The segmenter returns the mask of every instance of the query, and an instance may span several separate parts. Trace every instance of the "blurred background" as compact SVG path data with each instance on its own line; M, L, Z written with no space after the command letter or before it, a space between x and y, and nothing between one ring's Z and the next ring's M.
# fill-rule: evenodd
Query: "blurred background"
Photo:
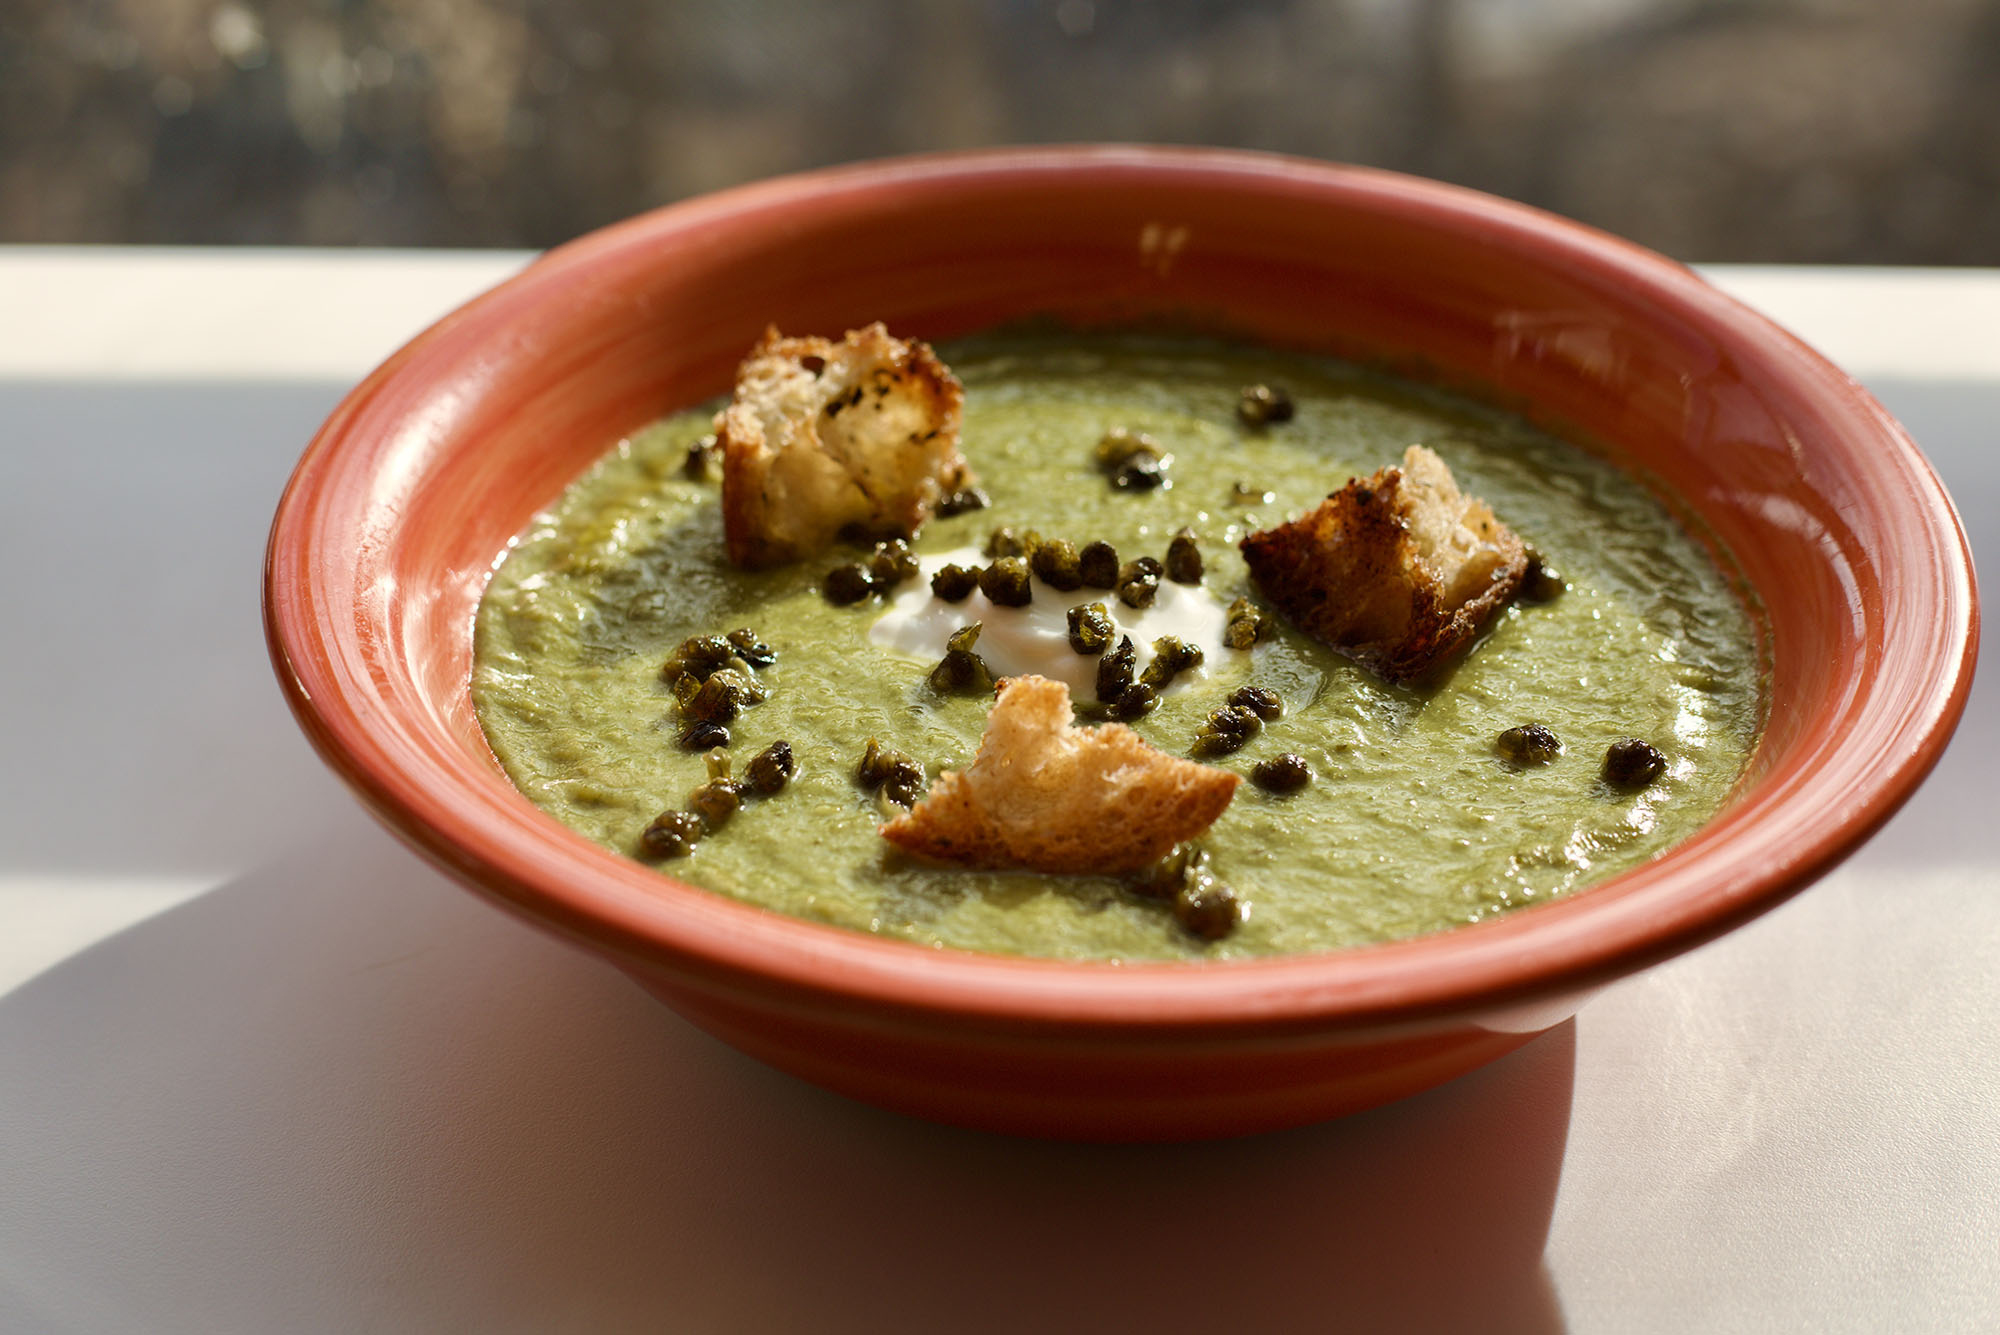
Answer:
M1104 139L1235 145L1385 166L1460 182L1586 220L1688 260L2000 265L2000 0L849 0L0 0L0 241L544 247L655 204L778 172L886 154L976 145Z

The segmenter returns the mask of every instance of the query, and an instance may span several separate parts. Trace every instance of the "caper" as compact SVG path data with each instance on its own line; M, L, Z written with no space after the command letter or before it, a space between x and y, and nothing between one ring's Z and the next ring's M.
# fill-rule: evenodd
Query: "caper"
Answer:
M996 559L981 571L979 578L980 589L991 602L998 606L1019 607L1028 605L1033 598L1028 563L1017 555Z
M1159 586L1159 575L1149 571L1138 571L1127 574L1132 568L1129 564L1121 573L1116 592L1120 600L1132 608L1141 610L1154 606Z
M677 682L684 677L693 677L696 681L704 680L714 671L724 666L737 651L730 641L720 636L694 636L683 641L666 660L661 675L667 682Z
M1112 483L1118 490L1137 491L1149 491L1161 487L1165 482L1166 461L1158 457L1142 454L1134 457L1119 466L1112 475Z
M850 605L867 597L874 591L875 583L869 569L857 562L835 568L828 572L822 583L823 593L828 602L838 606Z
M1174 535L1167 548L1164 566L1167 577L1178 583L1191 585L1200 583L1205 568L1195 533L1190 528L1183 528Z
M1158 706L1158 692L1155 687L1143 682L1134 682L1109 707L1110 717L1120 721L1129 721L1140 718Z
M952 648L947 650L942 659L929 675L929 684L940 693L959 691L981 694L991 694L994 683L989 667L981 656L968 650Z
M771 795L783 789L796 771L796 764L788 741L780 740L773 743L749 762L745 777L750 788L762 795Z
M1230 934L1241 921L1242 908L1232 889L1205 872L1190 876L1174 897L1173 915L1186 931L1204 941L1213 942Z
M1529 549L1528 563L1519 594L1522 599L1530 603L1545 604L1561 596L1569 587L1559 572L1545 560L1539 551Z
M689 719L721 724L734 720L740 709L740 700L729 679L722 674L726 669L717 672L700 685L689 698L681 703L682 712Z
M1072 543L1064 539L1052 539L1043 542L1035 548L1030 563L1034 575L1052 588L1062 591L1073 591L1082 584L1079 555Z
M1259 786L1275 793L1286 794L1298 791L1312 781L1314 774L1308 763L1296 753L1287 752L1259 762L1252 768L1251 777Z
M688 723L679 737L679 744L683 749L691 751L705 751L717 747L726 747L730 741L730 731L720 723L707 720L696 719Z
M1114 589L1118 581L1119 562L1115 548L1109 543L1102 541L1094 541L1084 546L1079 555L1079 571L1083 584L1093 588Z
M716 445L716 438L710 434L690 444L683 462L683 472L688 479L700 482L708 481L711 476L711 465Z
M955 564L947 564L932 575L931 588L934 596L948 603L957 603L962 601L978 587L978 569Z
M1563 744L1550 729L1540 724L1528 724L1503 730L1496 738L1495 749L1502 758L1515 766L1544 765L1554 761L1563 751Z
M1013 556L1025 556L1029 549L1023 535L1009 526L1000 526L993 530L984 548L984 554L991 559Z
M712 780L731 778L732 761L729 752L723 748L715 748L705 754L704 760L708 778Z
M1159 860L1143 871L1130 884L1131 890L1142 897L1161 900L1172 899L1185 884L1190 876L1203 873L1208 861L1208 853L1197 845L1185 842L1178 844Z
M949 636L947 642L948 649L969 652L973 650L983 630L983 622L976 621L960 627Z
M704 824L700 817L690 811L670 810L660 814L641 832L640 843L645 852L657 857L678 857L688 855L705 831Z
M1224 643L1232 649L1249 650L1264 636L1266 625L1264 615L1246 598L1239 598L1232 603L1227 611Z
M1193 750L1197 755L1214 755L1231 753L1239 749L1261 729L1262 721L1253 709L1238 705L1225 705L1211 712L1194 739Z
M989 495L976 486L961 489L943 498L938 505L937 512L943 518L986 508L990 502Z
M1176 636L1164 636L1154 641L1154 655L1141 676L1141 683L1162 691L1182 672L1200 666L1205 657L1199 646L1189 644Z
M713 832L726 824L739 808L742 800L743 786L730 779L716 779L703 784L690 793L687 808L699 817L708 831Z
M857 778L866 787L878 787L886 778L890 769L896 762L905 758L901 752L881 746L877 739L870 738L865 747L864 754L857 771Z
M1666 760L1661 752L1643 740L1627 737L1613 742L1606 751L1602 773L1604 780L1613 787L1629 791L1641 789L1655 781L1665 770Z
M922 766L904 756L891 766L882 786L882 796L889 801L906 808L914 805L924 794L926 787L926 777Z
M893 539L876 544L868 563L868 571L877 588L888 589L919 573L919 562L903 539Z
M1260 719L1266 722L1272 721L1282 716L1284 708L1282 700L1275 692L1267 688L1251 685L1240 687L1229 695L1226 703L1247 708L1256 713Z
M864 787L892 790L892 799L905 806L911 805L924 786L925 780L923 766L902 752L882 747L877 740L871 738L867 745L857 776ZM896 792L911 794L907 800L895 796Z
M1246 425L1255 428L1291 420L1295 413L1295 406L1288 392L1283 389L1263 384L1256 384L1243 388L1237 407L1238 418Z
M1136 649L1129 636L1124 636L1116 647L1099 659L1096 675L1096 694L1099 701L1108 704L1114 703L1133 685L1136 666Z
M1075 652L1081 655L1094 655L1102 653L1108 644L1115 627L1104 604L1099 601L1070 608L1067 614L1067 626L1069 643Z
M1095 451L1096 462L1101 470L1111 471L1132 460L1149 456L1157 461L1160 454L1158 443L1150 436L1119 427L1107 432L1100 440Z
M770 646L762 642L750 628L738 628L727 633L724 638L733 648L736 656L752 667L761 669L772 665L776 660L776 653Z

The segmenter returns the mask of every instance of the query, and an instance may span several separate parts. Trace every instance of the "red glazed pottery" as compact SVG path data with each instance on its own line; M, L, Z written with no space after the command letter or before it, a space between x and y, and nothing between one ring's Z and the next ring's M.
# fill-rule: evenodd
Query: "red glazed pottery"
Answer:
M390 829L482 895L622 968L695 1023L766 1061L837 1091L917 1115L1010 1132L1109 1140L1217 1136L1304 1123L1420 1091L1507 1051L1568 1016L1595 987L1719 935L1803 888L1867 838L1910 794L1939 756L1969 690L1978 618L1969 552L1949 500L1916 448L1870 396L1815 353L1678 264L1581 226L1476 193L1384 173L1237 152L1091 147L938 155L789 177L671 206L565 245L416 338L349 394L303 454L270 535L264 606L273 659L292 708L317 749ZM765 326L830 334L880 318L900 334L939 339L1038 314L1088 326L1163 317L1278 345L1348 356L1484 397L1600 448L1656 482L1733 558L1761 614L1769 672L1769 725L1730 803L1700 834L1646 865L1579 894L1432 937L1329 954L1224 964L1088 965L931 950L787 918L678 882L569 833L514 791L486 747L468 696L474 610L497 556L529 519L624 432L727 389L735 363Z

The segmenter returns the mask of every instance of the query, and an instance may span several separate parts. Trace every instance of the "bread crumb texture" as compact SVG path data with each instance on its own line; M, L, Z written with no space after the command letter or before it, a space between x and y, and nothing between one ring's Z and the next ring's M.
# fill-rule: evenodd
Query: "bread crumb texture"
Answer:
M783 565L823 550L847 529L875 538L914 536L940 500L972 481L958 446L964 394L959 383L926 343L896 339L878 322L834 341L819 337L785 337L771 327L739 368L733 399L715 420L723 461L722 501L728 556L738 567L754 569Z
M1065 684L1032 675L1003 680L973 763L963 771L944 771L916 807L881 827L882 836L906 851L940 861L982 868L1014 868L1059 874L1131 874L1156 862L1177 843L1202 834L1228 807L1241 777L1229 771L1165 754L1120 723L1085 728L1072 725L1069 690Z
M1529 565L1525 546L1482 500L1462 494L1445 463L1430 449L1414 445L1407 448L1400 466L1386 466L1366 478L1353 479L1301 519L1247 535L1239 545L1259 589L1299 628L1389 681L1408 683L1425 677L1471 643L1486 623L1518 590Z

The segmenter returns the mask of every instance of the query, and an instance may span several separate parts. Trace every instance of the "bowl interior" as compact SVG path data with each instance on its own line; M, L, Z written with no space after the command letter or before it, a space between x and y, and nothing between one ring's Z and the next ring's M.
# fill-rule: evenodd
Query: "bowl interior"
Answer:
M1515 205L1386 174L1238 154L1085 148L945 157L789 178L662 210L561 248L404 348L345 401L305 455L273 528L266 611L279 670L309 736L392 828L505 904L617 956L712 979L755 975L808 995L957 1007L1000 1018L1208 1023L1227 1015L1411 1013L1505 1000L1630 969L1725 929L1807 882L1884 820L1934 762L1969 686L1975 612L1968 556L1948 501L1913 446L1864 392L1790 337L1659 256ZM832 333L879 318L900 334L939 338L1048 314L1084 326L1167 319L1278 345L1357 358L1509 406L1650 476L1734 563L1761 614L1769 673L1769 726L1731 805L1688 844L1590 892L1436 937L1300 960L1126 970L940 954L784 919L673 882L565 832L515 793L488 753L468 695L475 606L498 556L529 519L624 432L725 390L736 362L763 328Z

